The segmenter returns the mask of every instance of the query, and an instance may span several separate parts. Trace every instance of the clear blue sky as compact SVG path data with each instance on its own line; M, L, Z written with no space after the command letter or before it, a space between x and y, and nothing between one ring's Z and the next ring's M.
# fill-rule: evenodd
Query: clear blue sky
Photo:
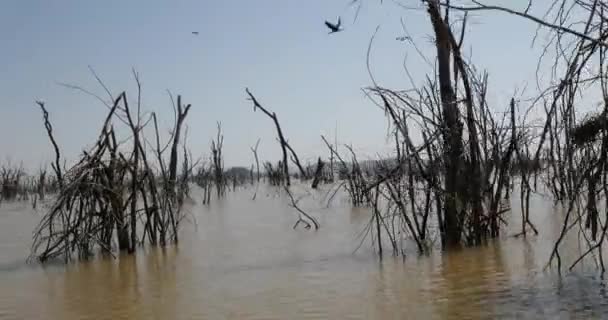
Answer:
M383 85L397 89L407 89L409 85L402 68L404 56L408 55L408 66L418 80L431 70L417 58L413 49L394 39L402 34L399 18L403 17L411 34L432 58L431 27L424 10L405 10L388 1L366 0L357 20L353 25L354 10L347 7L349 0L326 0L156 1L92 1L4 0L0 4L0 160L24 161L27 166L35 168L51 159L52 153L34 99L43 99L50 110L58 141L68 159L75 160L83 146L89 145L96 137L106 109L93 98L60 86L58 82L77 84L100 94L104 93L87 69L91 65L115 93L128 89L134 95L131 68L137 68L142 79L145 110L157 111L167 129L172 118L172 111L166 89L183 96L185 101L193 105L188 121L190 146L195 155L207 155L217 120L222 122L225 133L225 159L227 165L248 165L253 161L249 148L261 137L260 158L278 160L280 153L272 125L262 113L253 113L244 91L248 86L266 107L276 112L292 145L306 161L326 153L319 134L332 136L337 122L339 142L353 144L366 158L385 151L386 120L383 113L364 97L360 89L370 84L365 61L367 46L376 26L380 25L371 60L376 79ZM498 14L486 14L472 17L466 45L478 66L491 72L491 96L501 109L516 87L522 88L534 73L536 54L530 46L535 26L523 20ZM329 36L323 23L325 19L335 20L340 14L346 31ZM524 8L528 1L504 1L514 8ZM420 8L420 0L401 0L403 4Z

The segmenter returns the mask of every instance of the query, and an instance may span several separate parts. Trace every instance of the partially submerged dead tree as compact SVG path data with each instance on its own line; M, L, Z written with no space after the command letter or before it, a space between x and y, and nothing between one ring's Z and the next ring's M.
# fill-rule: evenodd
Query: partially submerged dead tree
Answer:
M369 195L367 194L369 190L367 182L355 153L351 146L344 146L351 152L351 159L350 163L347 163L333 146L327 142L324 136L320 136L332 154L334 154L338 162L339 179L345 181L338 185L338 187L334 190L334 194L339 188L344 187L348 194L351 202L353 206L360 206L369 204Z
M313 177L313 181L311 186L314 190L315 189L319 186L318 185L322 178L322 175L325 164L321 159L319 156L317 163L315 171Z
M61 176L64 184L50 209L43 217L36 229L30 258L43 262L55 259L69 260L75 257L88 258L99 252L114 255L114 235L118 244L118 249L133 252L138 244L142 244L147 239L150 244L165 244L169 241L178 241L178 226L182 217L181 208L176 199L177 159L175 146L179 145L180 129L186 116L189 105L184 110L181 106L181 97L178 97L178 115L171 139L172 145L168 175L165 169L163 158L164 149L160 148L158 128L155 115L151 115L154 121L157 140L156 153L161 171L160 182L145 150L143 132L146 122L141 122L139 80L135 72L135 78L138 84L137 112L133 112L129 105L126 93L121 93L115 100L101 128L99 138L92 149L84 152L81 160ZM119 143L116 131L113 126L113 120L120 116L127 119L126 123L131 134L129 138L121 141L131 141L131 147Z
M256 180L257 182L255 191L253 197L252 195L252 200L256 199L259 186L261 177L259 160L258 155L258 149L260 141L260 139L259 138L256 142L255 146L251 148L251 150L253 154L255 162L256 174ZM254 166L252 164L251 169L251 174L252 176L251 179L253 185L253 170Z
M256 170L256 179L259 184L260 181L260 176L261 178L260 172L260 168L258 154L258 149L260 141L260 139L258 139L254 147L251 148L252 154L253 152L255 162Z
M262 110L263 113L273 120L277 132L279 143L280 143L283 155L282 166L286 185L289 186L290 184L290 178L288 166L288 150L291 156L291 160L295 163L298 168L303 179L307 179L307 175L299 160L298 156L294 150L290 145L285 138L280 125L277 117L275 113L269 111L263 107L248 89L246 89L246 93L247 93L254 106L254 112L258 109Z
M180 175L178 179L177 190L177 200L180 207L184 204L184 200L187 198L191 198L190 182L194 180L194 168L196 168L201 160L201 159L194 161L192 155L187 148L187 143L188 131L186 130L183 141L182 148L183 157L182 166L182 170Z
M412 87L405 90L391 90L380 86L372 75L369 63L373 39L368 50L368 68L373 85L365 91L385 113L390 122L392 129L390 135L394 136L396 158L379 161L380 167L358 177L373 175L373 180L361 183L366 188L360 193L367 203L375 204L374 197L379 196L383 201L382 208L374 208L377 237L382 238L381 233L386 234L394 246L401 243L399 237L406 238L415 244L418 251L425 251L430 248L434 233L438 235L443 247L466 245L479 245L488 239L500 236L501 225L506 222L502 215L507 211L501 201L509 189L509 175L516 149L520 143L518 127L511 130L503 115L502 121L490 108L486 99L488 79L487 74L478 72L461 54L466 27L466 14L456 23L450 21L449 9L445 9L439 0L424 1L435 39L436 63L428 63L432 70L422 84L418 84L410 77ZM454 35L453 26L461 26L460 35ZM523 225L532 225L525 214ZM413 137L409 132L418 132L420 137ZM393 252L402 252L401 248L394 248ZM422 59L428 62L428 58L420 54ZM330 150L331 145L324 139ZM513 131L515 139L510 138Z
M172 184L169 189L171 189L176 185L177 181L178 159L178 151L180 140L181 130L185 119L191 107L191 104L183 105L181 100L181 96L178 95L177 102L176 118L174 130L172 140L169 167L169 182Z
M462 213L457 204L463 200L462 189L459 184L459 177L464 173L462 168L464 149L462 138L462 124L458 106L456 93L451 78L453 74L450 61L452 56L457 57L459 48L453 47L451 42L452 34L449 26L441 16L438 1L428 1L427 9L434 31L437 54L438 74L443 120L442 127L442 134L444 142L444 149L443 160L445 164L445 204L444 223L445 241L448 246L458 245L460 243L463 218ZM479 192L479 186L478 177L471 176L475 188L474 192ZM471 154L477 164L477 154ZM478 168L474 168L476 173ZM480 214L476 211L475 215Z
M218 198L219 198L225 195L226 183L224 175L224 163L222 151L223 147L223 135L221 129L221 123L217 122L217 133L216 140L212 141L211 148L213 169L214 181L216 188Z
M538 189L538 182L544 182L558 204L564 207L565 215L560 235L554 246L548 266L555 262L561 272L562 260L560 249L568 234L578 232L586 242L587 250L570 264L570 270L587 257L592 257L603 273L605 269L603 254L608 223L599 218L598 202L605 200L608 207L607 159L608 145L606 122L608 91L606 83L606 55L608 51L608 19L604 2L593 0L557 0L547 3L546 11L539 17L529 12L532 2L522 11L502 5L486 5L475 0L468 6L442 1L441 6L463 12L495 12L511 15L516 19L528 20L538 25L538 29L547 33L546 42L543 46L543 53L539 60L539 67L545 62L549 63L548 79L539 79L538 84L546 84L530 107L536 107L546 114L540 134L517 156L522 175L522 201L527 201L530 189ZM577 108L592 104L596 101L600 108L595 115L577 123ZM426 0L439 5L438 1ZM557 55L545 54L554 51ZM529 171L525 167L535 168ZM532 151L528 157L527 151Z

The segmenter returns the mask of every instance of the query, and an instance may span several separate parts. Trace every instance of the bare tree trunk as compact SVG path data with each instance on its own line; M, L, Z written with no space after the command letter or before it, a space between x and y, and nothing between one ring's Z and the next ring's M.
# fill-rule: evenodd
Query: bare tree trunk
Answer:
M44 170L41 169L39 175L38 183L37 188L38 198L42 201L43 201L45 197L46 181L46 169Z
M378 245L378 253L381 258L383 254L382 242L381 229L380 225L382 217L377 205L380 192L379 191L379 186L376 186L374 204L374 209L376 224L376 229Z
M445 148L444 152L445 170L445 212L444 216L446 245L451 246L459 244L461 233L460 216L458 204L461 201L459 193L459 176L461 172L463 148L462 139L462 125L457 104L457 99L452 85L450 61L451 49L449 35L445 23L441 17L438 1L432 0L428 2L428 12L435 32L438 63L438 68L441 99L443 110L443 133Z
M259 183L260 181L260 170L258 154L257 152L260 141L260 139L258 139L256 143L255 147L251 148L251 149L253 153L256 165L257 182Z
M226 183L224 175L223 158L223 152L222 154L223 146L223 136L221 130L221 123L217 122L217 136L215 141L212 141L211 152L212 150L212 157L214 169L214 177L216 188L218 198L222 197L225 193Z
M320 157L318 159L317 165L314 176L314 177L311 188L316 189L318 185L321 178L321 177L325 163L322 161Z
M182 96L178 95L177 102L177 112L176 119L175 130L173 134L173 142L171 150L169 168L169 180L173 186L170 187L175 187L177 176L178 148L180 139L181 128L188 112L191 108L191 104L186 105L184 109L181 102L181 97Z
M138 94L138 112L136 120L134 120L131 114L126 96L123 97L124 101L124 106L129 125L133 133L133 164L131 168L131 192L130 215L130 243L129 252L134 252L136 247L137 237L137 199L139 179L138 175L140 156L140 144L141 146L139 129L140 119L140 113L139 115L141 97ZM139 92L141 92L141 88L139 88ZM143 194L144 198L145 194Z

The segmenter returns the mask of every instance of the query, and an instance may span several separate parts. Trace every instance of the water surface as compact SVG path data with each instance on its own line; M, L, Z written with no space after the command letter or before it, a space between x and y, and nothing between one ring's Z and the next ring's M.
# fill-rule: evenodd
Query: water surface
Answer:
M385 257L380 260L367 240L357 252L361 231L369 221L370 213L364 209L351 208L340 198L328 209L322 201L326 190L316 191L301 202L302 206L319 219L322 228L317 231L292 230L296 217L287 201L270 188L261 188L255 201L251 200L253 189L242 189L209 206L189 205L190 222L185 224L179 245L162 248L146 248L135 255L103 258L62 266L54 265L42 267L23 263L29 252L32 230L41 216L26 203L4 203L0 205L0 319L514 319L599 319L608 313L608 302L605 283L598 275L591 261L573 272L559 278L553 269L544 270L556 234L560 227L560 212L539 197L532 201L532 219L541 232L539 237L515 238L507 236L519 230L517 214L513 218L505 236L482 247L465 249L443 254L436 252L428 256ZM564 250L563 257L573 259L580 250L578 240L570 239Z

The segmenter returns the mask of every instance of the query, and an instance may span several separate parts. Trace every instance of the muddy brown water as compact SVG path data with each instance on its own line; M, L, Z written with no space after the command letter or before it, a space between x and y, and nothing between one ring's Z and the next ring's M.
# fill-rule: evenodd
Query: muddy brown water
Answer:
M193 204L189 206L190 222L186 223L178 246L142 249L135 255L95 259L66 266L52 265L43 267L24 263L31 241L31 231L41 216L26 203L1 203L0 208L0 319L515 319L608 319L608 295L605 281L600 278L591 260L575 271L559 277L553 269L544 269L555 237L560 227L561 213L548 202L536 196L532 202L532 221L540 228L541 236L523 238L506 237L483 246L445 253L435 252L427 256L408 255L404 258L387 256L380 260L367 240L356 253L360 232L371 217L367 210L350 208L344 200L337 199L329 209L322 202L327 186L302 200L302 206L320 219L321 229L317 231L291 230L296 216L287 201L270 188L261 188L255 201L250 200L254 190L248 188L232 193L208 206ZM573 259L580 250L578 240L566 243L563 255ZM516 214L505 233L514 234L520 226Z

